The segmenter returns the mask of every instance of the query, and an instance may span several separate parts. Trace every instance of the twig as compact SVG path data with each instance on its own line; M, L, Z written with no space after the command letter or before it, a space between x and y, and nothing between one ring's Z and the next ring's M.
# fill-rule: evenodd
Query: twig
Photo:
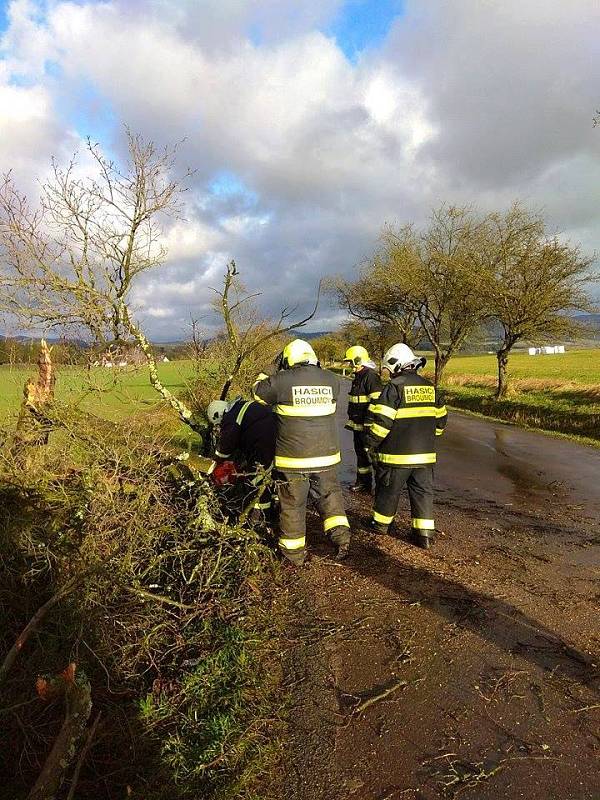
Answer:
M590 705L573 710L572 709L571 713L579 713L600 708L600 704L592 704L594 705Z
M92 573L102 567L96 566L71 579L45 603L38 609L20 634L4 659L0 667L0 687L5 680L8 674L12 668L20 652L28 640L32 633L34 633L52 608L75 589Z
M195 605L185 604L163 595L159 595L136 587L126 586L125 590L133 594L135 594L148 599L176 607L184 610L197 611L199 607Z
M352 712L352 716L355 717L363 713L365 710L381 700L385 699L398 690L408 685L408 681L404 680L400 680L376 695L368 698L357 705Z
M102 714L100 710L95 718L95 719L88 731L85 743L80 753L71 781L69 792L67 796L67 800L73 800L78 784L80 772L84 762L91 747L94 736Z

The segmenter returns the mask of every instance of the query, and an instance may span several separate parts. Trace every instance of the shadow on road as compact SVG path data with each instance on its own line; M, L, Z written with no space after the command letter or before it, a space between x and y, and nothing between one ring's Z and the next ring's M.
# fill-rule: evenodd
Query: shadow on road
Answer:
M598 660L572 647L553 631L509 604L428 570L393 557L374 542L358 536L354 538L352 554L346 563L347 568L394 592L405 600L417 601L460 628L468 630L509 653L517 656L544 670L554 671L600 695L600 671L595 665Z

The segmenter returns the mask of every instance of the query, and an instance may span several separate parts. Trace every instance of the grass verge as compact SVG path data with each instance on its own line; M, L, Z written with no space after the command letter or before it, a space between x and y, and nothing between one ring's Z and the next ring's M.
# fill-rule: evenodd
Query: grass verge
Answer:
M600 385L567 384L557 381L527 379L515 381L513 395L503 400L498 400L494 397L491 379L485 376L449 376L443 387L446 403L454 407L524 426L584 439L600 443Z
M48 444L33 451L16 450L10 429L0 429L0 583L0 653L7 654L20 633L49 598L60 597L24 646L0 689L0 713L5 745L0 754L0 798L26 798L58 734L64 712L61 702L49 702L35 690L38 676L57 676L71 663L90 681L93 717L101 718L77 784L78 796L106 800L129 797L147 800L267 800L269 793L262 788L278 759L278 710L281 705L279 654L277 650L278 617L271 612L279 575L270 549L256 531L227 523L211 486L174 458L165 444L160 419L130 418L116 423L55 406ZM67 765L62 798L73 776L73 764Z

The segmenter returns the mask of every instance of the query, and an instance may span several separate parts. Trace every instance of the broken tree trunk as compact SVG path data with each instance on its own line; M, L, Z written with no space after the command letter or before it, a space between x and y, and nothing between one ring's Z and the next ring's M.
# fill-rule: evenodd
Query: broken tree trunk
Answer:
M152 346L140 328L135 324L130 315L129 310L123 302L120 307L120 312L123 322L129 333L135 340L146 359L149 372L150 383L153 387L167 402L178 414L181 420L196 432L202 433L194 423L192 411L163 385L159 378L156 361L152 350Z
M38 360L38 373L37 380L29 378L25 384L22 403L18 420L15 438L15 450L22 455L25 452L29 453L31 448L47 445L50 429L50 425L46 412L54 397L55 376L51 356L51 352L45 340L42 340Z
M49 681L39 677L37 684L37 692L43 700L52 700L63 694L65 703L65 716L62 726L36 782L29 794L27 800L54 800L63 782L66 770L76 755L78 746L87 724L92 708L90 683L82 672L76 675L76 664L71 664L63 673Z

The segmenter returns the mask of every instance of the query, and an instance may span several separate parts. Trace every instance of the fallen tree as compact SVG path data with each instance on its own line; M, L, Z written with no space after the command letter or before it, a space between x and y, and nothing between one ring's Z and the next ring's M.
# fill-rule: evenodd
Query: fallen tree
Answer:
M273 727L273 663L266 664L272 640L269 600L273 578L271 553L253 530L226 522L211 488L192 458L179 462L164 435L133 415L119 422L106 421L42 394L53 385L50 361L43 354L39 382L28 388L22 411L21 451L36 455L23 462L18 448L2 447L0 457L0 551L0 648L4 655L2 706L9 744L0 755L0 770L11 776L13 796L43 797L68 780L67 769L93 729L80 725L86 700L73 686L66 687L67 714L57 702L43 708L30 697L37 675L57 673L75 652L79 673L89 676L95 716L102 711L103 723L83 763L80 756L70 780L79 784L82 796L96 796L101 784L120 797L133 789L148 800L213 796L251 796ZM96 178L80 178L73 162L62 170L56 163L39 205L32 207L7 175L0 189L1 309L33 327L84 332L96 342L136 341L145 355L151 384L167 403L162 415L173 412L193 430L202 429L188 405L161 382L151 345L130 309L130 292L141 274L165 260L157 220L178 213L182 187L171 179L174 154L128 133L129 163L122 167L105 158L97 146L88 142L89 154L99 169ZM230 375L235 378L260 342L275 341L272 330L257 333L245 327ZM16 441L12 431L3 431L3 441Z

